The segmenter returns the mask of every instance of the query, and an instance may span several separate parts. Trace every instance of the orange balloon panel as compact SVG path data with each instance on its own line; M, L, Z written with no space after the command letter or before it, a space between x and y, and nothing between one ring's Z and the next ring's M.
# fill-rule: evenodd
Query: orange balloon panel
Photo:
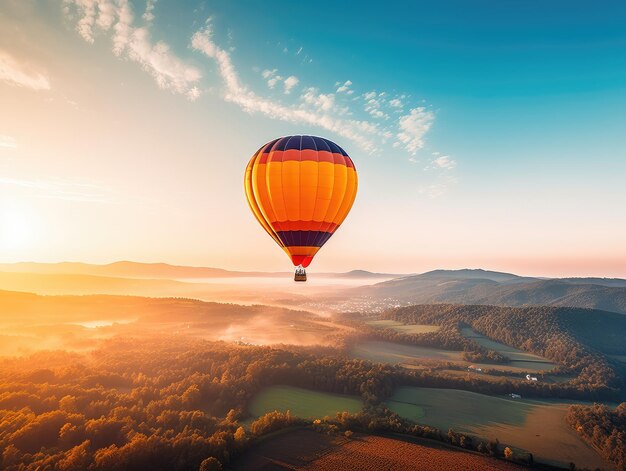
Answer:
M254 215L264 229L290 257L294 265L308 266L317 252L339 227L349 212L356 197L358 178L353 162L344 150L333 142L323 138L311 136L286 136L270 142L257 151L250 160L246 169L244 183L247 200Z

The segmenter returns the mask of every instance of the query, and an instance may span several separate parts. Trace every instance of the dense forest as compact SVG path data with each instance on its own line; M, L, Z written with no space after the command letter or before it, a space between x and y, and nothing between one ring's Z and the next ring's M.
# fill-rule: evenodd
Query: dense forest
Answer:
M244 446L248 437L238 420L245 415L246 404L262 387L274 384L290 384L315 389L361 395L367 402L375 402L379 396L391 394L396 383L401 382L402 375L396 368L359 361L320 357L319 352L244 346L186 338L159 337L109 340L100 348L87 355L64 353L39 353L27 358L7 359L0 362L0 447L2 451L1 469L168 469L197 469L205 458L214 457L225 463ZM252 433L263 433L269 429L261 423L251 427Z
M49 352L0 361L0 444L2 469L115 470L146 469L180 470L217 469L220 463L225 464L244 451L254 437L291 425L305 422L288 414L270 413L243 427L241 421L247 417L247 404L258 391L269 385L284 384L331 392L358 395L364 400L365 412L353 415L345 414L312 423L322 431L355 430L401 433L433 439L496 456L503 456L504 450L495 442L484 442L454 431L444 432L405 421L381 405L381 399L389 396L397 386L409 384L436 386L438 382L422 372L415 375L400 368L324 355L324 349L298 347L286 348L244 346L175 336L154 336L149 338L111 339L89 354ZM521 455L514 459L527 463L532 457Z
M443 441L461 447L499 456L505 452L496 443L484 442L453 431L448 433L403 421L380 403L398 387L406 385L474 389L480 392L502 393L502 385L458 378L436 376L427 371L412 371L399 367L337 357L328 348L242 346L230 343L206 341L190 337L158 335L140 338L117 338L108 340L91 353L43 352L31 356L0 360L0 468L9 470L28 469L92 470L117 469L192 470L209 468L210 463L226 463L245 450L251 440L257 436L301 421L286 414L269 414L244 427L241 422L247 418L247 406L254 395L267 386L282 384L329 392L357 395L364 399L364 413L329 421L343 430L390 431ZM519 461L528 462L532 457L518 456ZM529 391L536 386L524 383Z
M574 405L570 406L566 417L568 424L578 432L583 439L599 450L602 456L607 460L615 464L617 471L626 471L626 402L613 409L603 405L596 404L592 406Z

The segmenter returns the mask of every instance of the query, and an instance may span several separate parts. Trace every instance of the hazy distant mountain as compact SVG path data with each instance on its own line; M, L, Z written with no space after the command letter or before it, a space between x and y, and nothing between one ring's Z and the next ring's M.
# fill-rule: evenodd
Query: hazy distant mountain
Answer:
M205 287L205 283L186 283L178 281L163 279L145 279L76 274L0 272L0 290L33 292L43 294L117 294L124 295L128 294L150 296L190 296L199 293L201 289Z
M422 277L437 278L462 279L467 279L490 280L502 283L507 282L516 282L526 280L536 279L537 278L522 277L514 274L492 271L481 269L471 269L449 270L438 269L419 275L413 275L412 277L418 276Z
M388 280L375 284L347 290L341 295L358 296L367 296L379 299L392 299L403 302L426 303L492 304L506 306L545 305L594 308L626 314L626 279L580 278L548 279L518 276L514 274L478 269L457 270L436 270L417 275L398 275L355 270L344 273L314 273L314 277L360 280ZM0 289L31 291L50 294L69 293L128 293L152 296L170 296L205 297L222 289L203 283L183 283L169 280L199 281L212 278L271 277L292 277L290 272L275 273L230 271L218 268L177 266L163 263L143 263L122 261L104 265L66 262L60 263L30 263L0 264ZM245 287L249 290L255 286L251 280L251 285Z
M170 265L165 263L144 263L125 261L121 261L103 265L74 262L46 263L26 262L11 264L0 264L0 271L43 274L62 274L108 276L134 278L203 278L241 276L255 276L257 273L235 272L217 268L203 267L194 267Z
M25 262L10 264L0 264L0 272L48 274L83 275L120 277L124 278L163 279L212 278L247 277L278 277L291 276L289 272L255 272L233 271L218 268L206 267L198 267L171 265L164 263L145 263L126 261L121 261L103 265L74 262L46 263ZM350 278L393 278L403 275L398 275L379 273L374 273L362 270L355 270L345 273L318 273L316 276Z
M558 279L561 281L576 284L592 284L605 286L612 287L626 287L626 279L612 278L602 278L591 277L587 278L566 278Z
M402 302L427 303L489 304L507 306L546 305L593 308L622 313L626 313L626 280L609 280L598 278L564 279L543 279L517 276L511 274L478 270L438 270L427 273L395 279L355 289L353 293L380 298L392 298Z
M383 278L390 279L403 277L408 275L402 274L393 274L383 273L371 272L364 270L353 270L348 272L342 273L327 273L315 274L315 276L329 277L340 278Z

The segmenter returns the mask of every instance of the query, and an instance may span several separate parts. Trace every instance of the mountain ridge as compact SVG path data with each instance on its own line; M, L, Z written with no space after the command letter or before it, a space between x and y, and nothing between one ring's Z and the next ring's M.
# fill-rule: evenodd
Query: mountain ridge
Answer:
M484 271L467 273L467 271L438 271L380 282L368 287L354 288L353 293L382 299L391 298L399 301L419 304L426 303L448 303L494 305L515 307L520 306L541 306L539 305L591 308L626 314L626 280L594 278L585 278L571 279L519 277L511 278L498 272L493 272L501 281L493 280L494 276ZM624 287L619 283L625 282Z
M5 272L44 274L111 276L130 278L156 279L212 278L267 277L278 277L291 276L291 272L238 271L212 267L174 265L162 262L155 262L151 263L128 261L123 260L105 264L92 264L81 262L56 262L50 263L32 262L0 263L0 271ZM379 273L356 269L347 272L333 273L317 273L316 276L325 277L356 278L393 278L407 275Z

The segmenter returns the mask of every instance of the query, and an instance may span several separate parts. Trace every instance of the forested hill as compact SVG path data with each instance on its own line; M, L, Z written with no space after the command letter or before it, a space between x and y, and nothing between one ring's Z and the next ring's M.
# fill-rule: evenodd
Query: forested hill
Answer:
M610 355L626 355L626 316L616 313L590 309L553 307L523 307L519 308L484 305L461 305L439 304L437 305L417 305L391 309L383 314L383 317L411 324L435 324L440 325L452 322L466 324L483 334L500 342L538 354L580 373L579 380L597 386L603 385L615 388L623 389L624 385L620 367L614 368L610 366L612 362Z
M377 299L391 298L401 302L424 303L484 304L506 306L560 306L590 308L626 314L626 286L621 286L622 280L598 279L543 279L519 277L515 275L479 270L469 270L447 271L438 270L433 272L396 279L365 287L356 288L352 294L369 296Z

